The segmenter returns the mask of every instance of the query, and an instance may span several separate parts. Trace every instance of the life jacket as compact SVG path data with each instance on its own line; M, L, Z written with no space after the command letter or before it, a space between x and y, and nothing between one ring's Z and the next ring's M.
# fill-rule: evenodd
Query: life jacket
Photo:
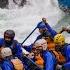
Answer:
M66 50L68 45L70 45L70 44L66 43L65 43L63 47L64 48L57 48L56 52L58 49L58 52L57 52L59 55L58 63L63 64L67 61L66 56L67 58L66 54ZM59 46L58 45L58 47L59 47ZM57 55L56 56L57 58Z
M44 61L40 54L39 53L36 57L35 55L35 61L36 59L35 63L41 67L42 69L44 65Z
M57 61L59 64L63 64L65 62L65 58L62 54L61 52L57 52L55 49L55 43L51 42L52 43L48 43L48 50L52 51L52 52L55 56L57 60Z
M15 70L24 70L24 67L22 61L17 58L15 59L11 59L11 61L13 65Z
M65 58L61 53L61 52L52 51L56 58L58 63L61 64L62 64L66 61Z

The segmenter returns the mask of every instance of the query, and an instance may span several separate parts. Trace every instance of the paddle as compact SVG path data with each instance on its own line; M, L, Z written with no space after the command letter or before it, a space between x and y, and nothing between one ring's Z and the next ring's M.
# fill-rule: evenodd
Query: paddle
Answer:
M24 40L21 44L22 45L32 34L37 28L36 26L32 31Z

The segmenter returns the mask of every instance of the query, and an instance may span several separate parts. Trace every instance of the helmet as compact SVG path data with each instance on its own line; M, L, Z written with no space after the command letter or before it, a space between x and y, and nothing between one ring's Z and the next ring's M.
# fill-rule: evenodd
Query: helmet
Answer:
M11 38L14 38L15 36L15 32L12 30L6 30L4 33L4 38L6 34L7 35Z
M40 22L37 26L37 28L42 29L46 29L46 25L42 22Z
M2 48L1 53L2 58L4 58L8 56L11 56L12 54L12 52L10 48L6 47L7 48Z
M64 45L65 41L65 39L63 35L61 34L57 34L54 38L54 42L57 44Z

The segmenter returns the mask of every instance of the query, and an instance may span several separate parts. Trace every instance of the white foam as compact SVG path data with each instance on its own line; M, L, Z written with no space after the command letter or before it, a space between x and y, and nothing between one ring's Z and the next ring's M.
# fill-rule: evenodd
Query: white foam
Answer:
M23 8L18 8L12 9L10 8L9 10L5 9L0 9L0 36L3 36L3 32L8 29L13 29L15 31L16 35L16 37L14 38L18 39L19 42L22 42L32 30L36 27L37 23L41 20L42 17L46 17L48 21L49 24L53 26L60 20L63 15L63 14L59 8L58 9L58 4L56 0L53 1L49 0L28 0L29 4L28 2ZM38 32L36 30L35 35L34 33L30 39L26 41L26 44L32 42L33 42L36 37L34 36L36 36ZM9 6L13 5L14 7L14 4L10 2L9 4L11 4Z

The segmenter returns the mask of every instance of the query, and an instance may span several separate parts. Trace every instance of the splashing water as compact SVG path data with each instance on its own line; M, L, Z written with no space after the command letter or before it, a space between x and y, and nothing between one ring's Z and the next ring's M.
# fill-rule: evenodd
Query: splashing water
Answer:
M38 22L40 22L42 17L46 17L47 18L47 22L52 26L55 26L60 19L61 19L64 14L58 7L58 3L57 0L28 0L26 5L22 8L18 8L17 5L16 5L11 1L13 0L9 0L9 8L11 9L0 9L0 36L2 37L3 36L3 32L8 29L13 29L15 31L16 35L15 39L16 38L19 42L22 42L27 36L36 26ZM25 44L28 44L33 42L38 34L39 34L37 29L32 36L27 40Z

